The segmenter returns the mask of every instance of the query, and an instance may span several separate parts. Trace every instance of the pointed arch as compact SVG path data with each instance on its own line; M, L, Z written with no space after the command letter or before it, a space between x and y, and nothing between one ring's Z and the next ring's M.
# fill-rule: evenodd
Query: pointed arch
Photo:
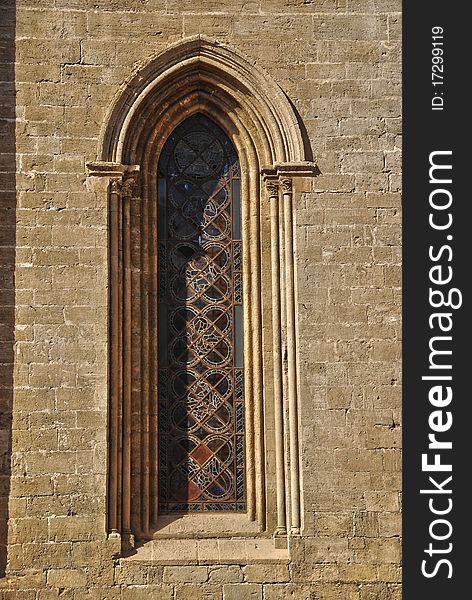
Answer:
M298 163L308 161L309 153L305 147L300 126L294 111L287 97L278 85L260 68L236 50L202 36L197 36L175 44L138 68L123 85L114 99L100 136L98 156L100 161L115 163L139 164L151 131L163 128L167 122L175 126L176 116L169 113L179 111L182 120L192 112L205 110L212 113L219 108L224 107L226 118L239 131L250 132L254 137L260 166L265 167L281 163Z

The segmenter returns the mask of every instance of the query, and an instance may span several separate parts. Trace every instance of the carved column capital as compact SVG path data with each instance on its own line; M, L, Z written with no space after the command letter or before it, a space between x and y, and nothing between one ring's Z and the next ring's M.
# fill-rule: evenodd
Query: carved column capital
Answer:
M266 187L269 197L278 197L279 183L275 180L266 180L265 183Z
M287 177L286 177L280 179L280 184L282 191L282 193L287 194L291 194L292 192L292 179Z
M122 179L123 178L119 177L118 178L114 178L110 180L110 192L113 194L120 194L122 189Z
M137 191L138 181L138 173L131 173L133 174L128 174L124 176L122 183L122 197L135 197Z

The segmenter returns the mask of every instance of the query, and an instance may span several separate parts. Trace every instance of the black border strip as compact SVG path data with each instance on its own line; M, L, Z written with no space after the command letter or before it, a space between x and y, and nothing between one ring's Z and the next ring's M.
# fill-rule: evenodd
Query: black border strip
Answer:
M467 597L470 555L471 509L472 451L468 441L472 439L471 396L466 375L472 354L468 345L470 330L468 284L471 272L469 261L471 254L468 243L472 238L472 222L469 218L472 200L471 185L467 186L469 151L466 146L470 135L468 86L470 74L470 50L468 44L472 36L467 4L431 0L427 3L403 2L404 37L403 42L404 77L403 100L404 126L404 277L404 344L403 351L404 459L403 466L404 518L403 522L404 554L403 599L408 600L447 600ZM434 433L437 441L452 442L452 448L430 449L428 435ZM428 471L431 467L422 468L422 454L429 465L439 460L442 469L451 464L452 471ZM441 303L441 291L445 300L461 307L433 306ZM438 168L429 173L432 163L451 166L451 169ZM442 79L432 74L434 62L444 68L434 70ZM425 377L451 376L451 379L421 379ZM452 354L434 354L439 348ZM444 229L434 228L450 222L450 226ZM433 207L442 203L447 208L441 209ZM435 313L449 314L441 319ZM450 282L436 283L450 277ZM442 433L433 430L445 427ZM444 514L433 514L433 509Z

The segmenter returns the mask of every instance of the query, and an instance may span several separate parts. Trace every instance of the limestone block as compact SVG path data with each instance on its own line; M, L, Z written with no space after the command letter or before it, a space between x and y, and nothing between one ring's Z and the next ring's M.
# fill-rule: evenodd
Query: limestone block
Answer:
M48 571L47 578L47 583L54 587L70 587L72 588L85 586L87 581L87 577L85 573L76 569L52 569Z
M264 585L264 599L271 600L310 600L313 596L311 588L305 585L289 583L290 584L270 584Z
M191 584L175 585L174 591L176 600L222 600L222 595L223 593L221 585L205 585L201 584Z
M247 575L247 568L243 571L239 565L226 565L219 567L210 567L209 574L209 583L217 584L230 583L241 583L245 577L247 581L251 581Z
M176 583L185 582L194 583L192 582L201 583L208 581L208 568L203 566L164 566L163 581L166 583Z
M223 600L262 600L262 585L249 583L247 584L227 584L223 586Z
M153 600L157 598L164 600L171 600L173 597L173 590L171 586L150 586L146 585L144 586L128 586L123 588L122 595L123 600Z
M290 573L287 565L246 565L243 569L245 580L250 583L275 583L290 582Z

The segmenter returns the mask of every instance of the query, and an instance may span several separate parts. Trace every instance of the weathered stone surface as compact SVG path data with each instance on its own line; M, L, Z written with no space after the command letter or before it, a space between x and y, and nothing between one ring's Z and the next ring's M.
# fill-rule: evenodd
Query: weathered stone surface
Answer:
M164 567L163 580L166 583L173 583L188 582L203 583L207 581L209 576L207 567L199 566L172 566Z
M264 585L264 598L271 600L310 600L314 597L313 591L309 586L291 583L289 584L270 584Z
M245 581L252 583L252 582L259 583L273 583L290 582L290 573L288 567L284 565L249 565L243 568Z
M262 585L254 584L227 584L223 586L223 600L262 600Z
M123 589L122 596L123 600L150 600L155 598L159 598L159 600L170 600L173 596L173 590L171 586L153 586L144 585L140 586L128 586Z
M182 584L184 585L176 585L174 588L175 598L178 600L222 600L223 594L222 585Z
M230 583L234 582L236 583L241 582L245 579L248 581L252 581L250 580L245 569L243 573L243 571L239 565L227 565L219 567L209 569L209 583L217 584Z
M47 572L47 582L51 587L64 588L72 587L72 588L85 586L87 581L87 577L85 573L75 569L53 569Z

